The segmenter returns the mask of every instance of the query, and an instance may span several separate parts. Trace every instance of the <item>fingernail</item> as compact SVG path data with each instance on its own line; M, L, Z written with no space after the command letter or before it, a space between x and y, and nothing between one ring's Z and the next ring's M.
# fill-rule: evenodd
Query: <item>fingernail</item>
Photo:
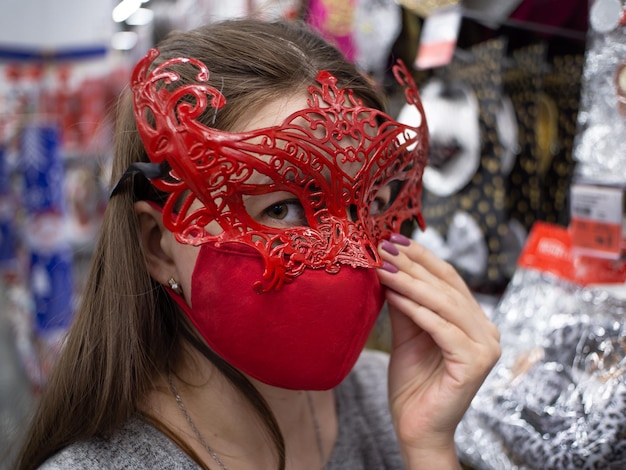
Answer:
M390 263L386 261L384 261L382 267L381 265L381 269L385 270L391 273L396 273L399 271L397 267Z
M395 256L399 254L399 250L398 249L394 244L387 240L383 240L381 246L382 249L388 253Z
M401 234L397 233L392 233L390 236L390 242L398 244L404 246L408 246L411 244L411 240L405 236Z

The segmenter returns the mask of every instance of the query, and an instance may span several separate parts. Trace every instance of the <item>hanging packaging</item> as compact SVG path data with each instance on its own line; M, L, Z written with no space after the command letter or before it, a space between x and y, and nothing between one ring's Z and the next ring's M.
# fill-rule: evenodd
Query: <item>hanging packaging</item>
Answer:
M538 222L533 228L519 262L519 267L491 317L501 332L502 356L477 394L458 429L456 440L461 458L475 468L498 470L505 468L558 470L623 468L626 464L626 384L624 378L626 370L626 300L610 292L612 286L622 288L626 279L626 265L622 262L576 256L572 250L571 236L566 228Z

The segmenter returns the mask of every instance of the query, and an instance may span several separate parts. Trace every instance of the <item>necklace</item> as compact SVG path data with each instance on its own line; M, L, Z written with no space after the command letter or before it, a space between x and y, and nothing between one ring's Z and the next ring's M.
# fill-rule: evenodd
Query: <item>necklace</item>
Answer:
M309 408L313 422L314 429L316 441L317 446L320 457L321 467L324 468L325 466L325 457L320 427L312 397L311 393L309 391L305 391Z
M222 470L228 470L226 466L212 448L208 444L200 432L191 418L185 407L178 391L174 384L171 372L168 375L169 387L180 409L193 432L196 437L205 449Z
M170 390L176 401L179 408L183 414L188 424L196 437L215 462L220 466L221 470L229 470L215 452L209 445L194 423L186 408L174 383L171 371L168 375L168 381ZM325 468L325 457L319 422L317 416L316 409L310 392L306 391L307 402L312 419L317 447L320 457L321 467Z

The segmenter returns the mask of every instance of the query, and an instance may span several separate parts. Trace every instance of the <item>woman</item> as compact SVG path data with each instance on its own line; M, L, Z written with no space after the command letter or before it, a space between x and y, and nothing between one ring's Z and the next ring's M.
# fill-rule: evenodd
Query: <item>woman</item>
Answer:
M120 103L112 191L86 290L62 355L42 397L17 468L204 468L233 469L458 468L454 445L454 429L499 354L498 331L485 317L458 275L446 264L398 233L402 222L419 217L420 180L426 156L426 124L411 129L386 116L374 89L337 50L296 24L233 20L171 35L141 61L134 71L131 92ZM394 336L392 357L362 350L384 300L388 301ZM421 109L414 84L403 67L395 75L406 87L407 99Z

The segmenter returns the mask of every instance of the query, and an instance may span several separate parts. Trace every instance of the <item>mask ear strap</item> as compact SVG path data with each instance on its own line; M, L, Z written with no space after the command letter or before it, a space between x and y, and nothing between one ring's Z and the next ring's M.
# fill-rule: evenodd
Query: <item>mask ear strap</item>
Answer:
M147 162L134 162L128 167L118 181L112 188L109 193L109 199L119 192L123 182L130 178L134 178L135 174L141 174L149 180L156 179L163 177L166 173L162 164Z

